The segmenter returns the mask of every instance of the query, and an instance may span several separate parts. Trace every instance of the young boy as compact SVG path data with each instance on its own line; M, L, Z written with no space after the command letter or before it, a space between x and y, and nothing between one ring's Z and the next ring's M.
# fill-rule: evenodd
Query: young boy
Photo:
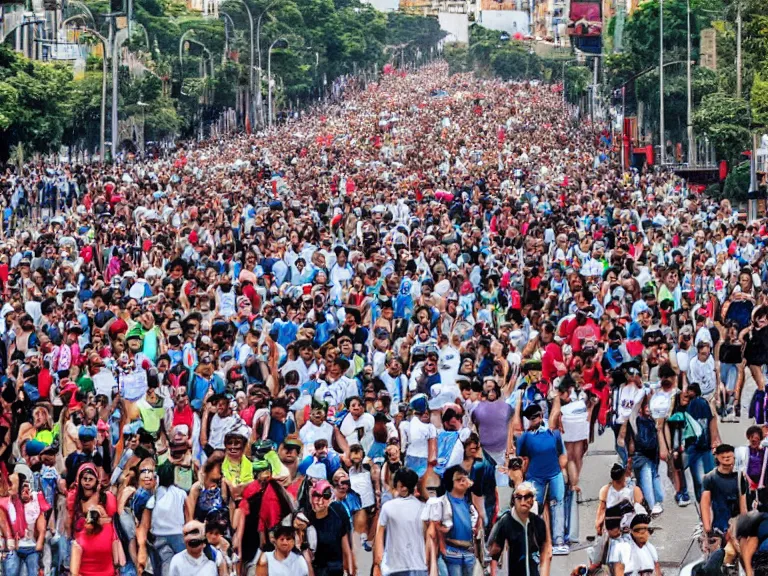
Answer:
M291 526L279 525L273 532L275 550L262 553L257 563L256 570L256 576L309 576L308 566L304 557L294 552L295 538L295 529Z

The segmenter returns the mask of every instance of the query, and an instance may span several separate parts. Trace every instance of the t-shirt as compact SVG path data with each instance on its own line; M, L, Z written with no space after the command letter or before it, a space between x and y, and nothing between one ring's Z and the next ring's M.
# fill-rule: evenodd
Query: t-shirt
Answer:
M214 549L210 548L215 555L215 561L210 560L203 551L198 559L193 557L185 550L177 554L172 558L169 569L169 576L188 576L193 573L196 576L218 576L218 567L223 560L220 553Z
M307 455L312 455L314 452L314 442L319 439L324 439L328 442L328 446L332 446L334 427L327 422L323 422L319 427L314 425L311 421L307 421L301 428L299 432L300 439L304 445L304 449Z
M507 445L508 422L512 416L512 407L501 398L492 402L485 401L478 404L475 408L472 414L472 421L479 427L480 443L484 449L494 453L502 452L506 449Z
M185 522L185 518L184 513L187 494L184 490L174 485L167 487L159 487L155 496L155 504L152 515L151 531L154 536L164 536L179 535L183 534L183 526Z
M618 411L616 419L616 424L623 424L629 418L636 403L641 402L646 393L646 388L638 388L630 383L621 387L619 392L618 407Z
M557 369L555 366L555 362L562 363L564 360L562 350L558 344L551 342L545 347L542 359L542 380L550 382L557 377Z
M269 576L308 576L308 567L306 561L303 556L292 552L283 560L278 560L275 556L275 551L265 553L267 561Z
M414 416L410 421L402 424L403 434L406 437L407 451L408 456L424 458L428 458L428 441L437 437L437 432L435 426L430 423L426 424L420 421L418 417Z
M739 515L739 494L746 494L748 487L745 477L735 472L724 474L715 469L705 475L702 484L703 491L709 491L711 496L712 520L712 526L725 532L728 527L728 520ZM742 483L740 488L737 482L737 478Z
M333 501L329 507L327 515L323 519L314 518L310 524L315 528L317 536L317 546L313 562L315 570L324 568L330 571L336 570L341 571L343 567L342 540L350 530L350 519L342 504Z
M427 571L423 522L420 518L425 504L413 496L405 498L395 498L385 503L382 507L379 518L379 525L386 529L382 572L385 576L394 573L406 571Z
M559 462L559 456L565 451L559 430L554 431L541 428L536 432L528 431L524 432L518 441L517 451L518 455L529 459L527 474L528 479L534 478L544 480L550 479L561 473Z
M624 572L625 576L654 576L655 565L658 561L658 555L656 549L650 542L646 543L643 547L639 547L631 538L630 540L616 545L616 552L620 561L624 566Z
M540 551L547 539L547 528L544 520L532 513L524 524L518 517L513 510L502 514L490 532L489 541L496 544L503 549L506 543L508 547L508 573L523 576L539 576Z

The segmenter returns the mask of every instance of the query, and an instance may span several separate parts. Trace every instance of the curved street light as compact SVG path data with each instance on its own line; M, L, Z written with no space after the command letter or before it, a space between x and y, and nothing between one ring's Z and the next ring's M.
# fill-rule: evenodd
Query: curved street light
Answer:
M231 2L239 2L245 9L249 19L250 41L249 70L248 109L248 115L252 120L253 112L252 108L253 96L253 70L254 58L253 60L254 52L254 26L252 13L245 0L224 0Z

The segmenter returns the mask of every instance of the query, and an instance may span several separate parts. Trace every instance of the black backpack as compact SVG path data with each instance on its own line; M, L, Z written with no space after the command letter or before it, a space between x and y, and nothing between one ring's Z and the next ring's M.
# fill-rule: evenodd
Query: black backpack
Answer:
M650 418L639 417L636 421L637 429L634 436L635 451L647 455L654 454L658 449L658 437L655 422Z

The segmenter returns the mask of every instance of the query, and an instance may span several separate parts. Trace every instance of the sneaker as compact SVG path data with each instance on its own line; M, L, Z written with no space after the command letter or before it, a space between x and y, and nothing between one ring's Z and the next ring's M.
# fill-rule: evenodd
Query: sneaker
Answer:
M663 512L663 507L660 503L656 503L653 507L651 513L652 516L658 516L662 514Z
M675 498L676 502L679 507L687 507L690 503L690 499L688 495L682 494L678 494Z
M372 550L372 546L367 540L363 542L362 543L362 548L367 552L371 552Z
M554 546L552 552L553 555L567 555L571 552L569 546L565 545L560 545L558 546Z

